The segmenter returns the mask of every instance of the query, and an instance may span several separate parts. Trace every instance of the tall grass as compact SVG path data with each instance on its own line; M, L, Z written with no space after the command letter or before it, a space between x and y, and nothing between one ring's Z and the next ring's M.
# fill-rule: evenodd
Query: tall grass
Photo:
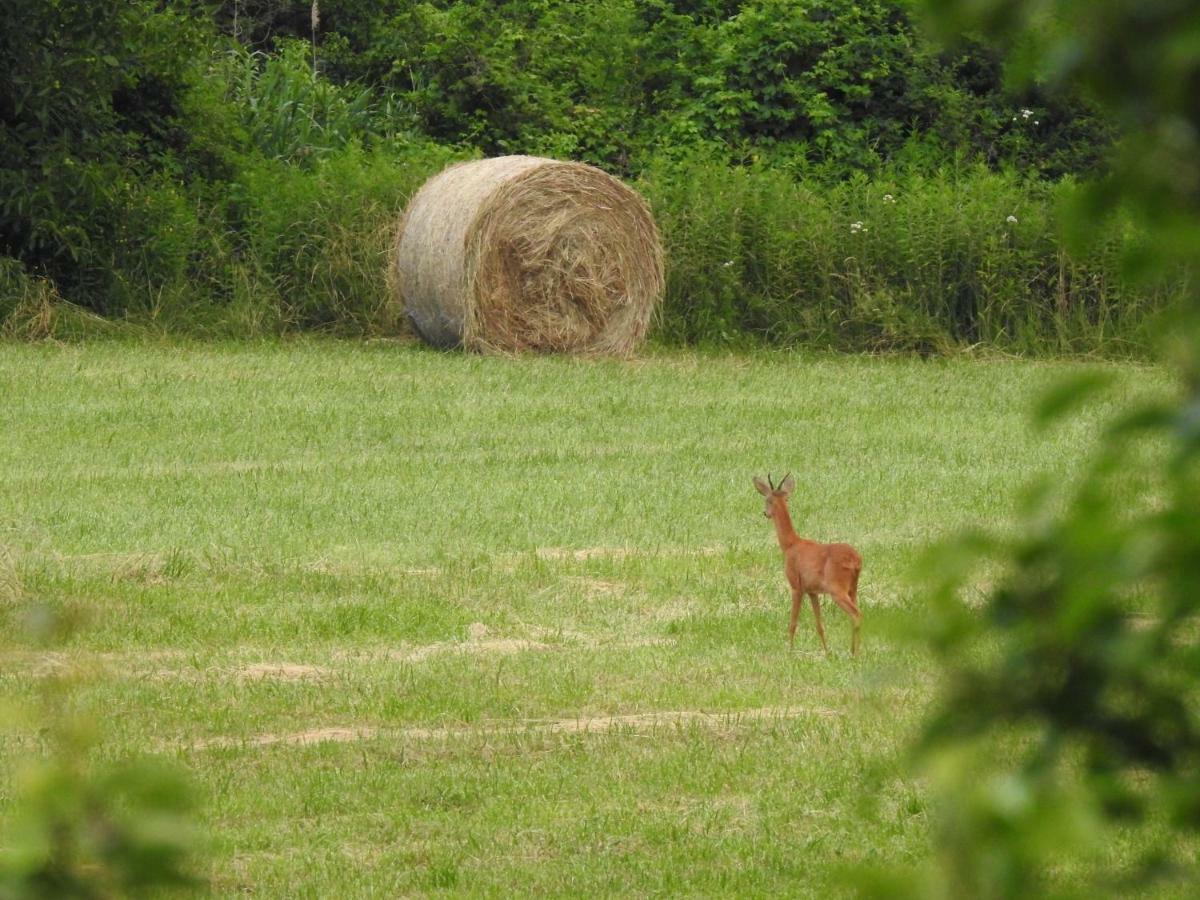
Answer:
M722 341L747 336L775 343L805 343L838 348L938 351L980 343L1017 352L1068 352L1137 353L1147 348L1155 316L1173 303L1181 284L1133 289L1122 275L1124 258L1137 249L1140 239L1126 220L1109 221L1102 238L1084 252L1070 253L1055 228L1054 209L1078 190L1071 182L1052 184L971 166L925 174L894 172L872 179L860 175L835 184L805 184L766 168L741 168L697 161L653 167L643 179L667 246L670 272L659 334L675 342Z
M310 46L304 41L284 40L274 55L236 49L221 61L220 80L251 141L265 157L301 163L329 156L353 144L397 137L413 119L410 111L400 107L394 95L382 95L366 86L351 84L339 85L321 76L312 66Z
M1143 240L1126 220L1110 220L1087 250L1071 251L1056 230L1054 211L1078 192L1074 184L1030 180L973 166L922 173L900 170L831 183L805 182L766 166L738 167L703 160L660 162L646 170L637 186L648 196L666 244L669 282L655 334L667 343L766 343L856 350L893 350L940 353L980 344L1010 352L1143 355L1152 343L1155 323L1184 288L1178 283L1131 287L1122 271ZM136 185L113 254L116 315L156 329L193 334L250 336L316 329L345 334L397 333L405 324L385 282L390 238L407 198L433 173L466 153L452 148L384 137L368 146L321 131L328 143L312 149L317 132L280 127L261 136L269 146L241 160L231 182L193 195L167 179ZM30 337L87 335L89 319L67 314L47 317L53 285L29 280L16 266L0 283L0 316L7 334Z
M109 317L101 317L64 300L51 280L30 276L16 260L0 257L0 336L27 339L51 338L73 340L118 331L183 334L214 337L254 337L317 329L342 334L394 333L402 329L399 307L387 284L386 269L391 237L407 198L431 175L462 154L447 148L416 144L403 150L365 150L354 143L331 155L315 157L305 166L259 157L247 159L224 197L186 197L175 185L150 183L139 188L146 206L155 209L141 223L131 220L121 227L124 238L114 251L114 296ZM152 220L159 226L145 229L140 250L135 239L139 228Z
M240 183L236 217L239 254L246 268L242 305L264 311L283 330L322 328L358 334L399 330L399 309L387 285L386 272L392 236L407 198L431 175L455 158L453 152L435 148L398 158L353 147L308 171L276 161L266 161L246 170Z
M222 60L215 74L255 150L240 159L229 183L197 205L196 216L203 221L190 248L188 282L175 281L176 290L157 293L153 307L141 311L169 330L237 336L314 329L356 334L397 331L399 311L385 281L389 241L407 198L424 180L463 153L403 135L404 112L365 87L332 84L312 71L307 43L290 41L274 56L237 52Z

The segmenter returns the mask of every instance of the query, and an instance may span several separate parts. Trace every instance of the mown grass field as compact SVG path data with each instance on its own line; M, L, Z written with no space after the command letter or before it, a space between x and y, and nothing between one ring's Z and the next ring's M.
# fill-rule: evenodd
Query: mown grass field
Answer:
M828 895L859 865L914 862L928 852L929 800L905 753L937 688L935 663L910 636L930 615L909 570L927 544L966 526L1011 523L1020 488L1036 475L1068 479L1094 439L1094 423L1130 396L1169 390L1168 376L1152 367L1116 366L1116 387L1069 422L1035 434L1030 403L1074 363L656 352L635 363L465 357L399 345L320 342L253 345L0 346L0 606L5 636L0 693L34 703L40 679L73 673L75 703L96 719L102 755L163 754L189 770L209 840L207 865L216 895L363 897L448 890L466 894L694 893ZM788 603L778 550L750 476L792 470L799 484L791 509L801 535L851 542L862 551L863 655L851 660L847 619L827 603L831 655L822 653L806 613L792 653L784 640ZM31 601L77 613L82 626L53 652L24 645L15 624ZM20 732L4 738L2 798L10 801L13 762L40 739Z

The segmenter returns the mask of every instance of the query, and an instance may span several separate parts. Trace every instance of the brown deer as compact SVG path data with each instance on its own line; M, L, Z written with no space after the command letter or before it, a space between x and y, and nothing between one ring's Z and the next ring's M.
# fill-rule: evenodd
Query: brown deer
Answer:
M774 521L778 541L785 558L785 570L792 592L792 605L788 633L790 646L794 646L794 637L803 596L809 596L816 623L816 629L824 649L828 649L821 618L819 594L828 594L852 619L851 653L857 655L862 615L857 606L857 585L862 566L861 556L853 547L844 543L825 544L800 538L795 531L786 504L796 485L790 472L776 487L768 476L766 484L758 476L753 479L754 486L766 499L764 515Z

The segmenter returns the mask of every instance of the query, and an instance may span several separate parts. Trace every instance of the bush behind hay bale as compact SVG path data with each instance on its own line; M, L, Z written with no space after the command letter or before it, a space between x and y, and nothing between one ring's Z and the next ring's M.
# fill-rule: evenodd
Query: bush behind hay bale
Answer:
M663 256L658 234L646 203L635 191L595 167L528 156L509 156L456 164L428 181L411 200L399 227L395 261L396 282L407 313L418 333L434 345L506 352L545 351L624 355L633 351L644 338L664 285Z

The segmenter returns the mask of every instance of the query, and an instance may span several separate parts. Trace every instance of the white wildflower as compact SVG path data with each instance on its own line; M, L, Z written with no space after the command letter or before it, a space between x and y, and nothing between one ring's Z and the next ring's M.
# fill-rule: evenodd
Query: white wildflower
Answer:
M895 199L893 195L889 194L885 194L882 199L884 203L895 203Z
M1033 114L1033 110L1026 108L1021 108L1021 114L1022 118L1026 119L1030 118Z
M1019 219L1014 215L1009 215L1005 221L1009 224L1017 224Z
M733 265L734 261L732 260L726 260L722 265L722 267L729 267Z
M862 221L857 221L850 224L850 229L851 233L857 233L865 230Z

